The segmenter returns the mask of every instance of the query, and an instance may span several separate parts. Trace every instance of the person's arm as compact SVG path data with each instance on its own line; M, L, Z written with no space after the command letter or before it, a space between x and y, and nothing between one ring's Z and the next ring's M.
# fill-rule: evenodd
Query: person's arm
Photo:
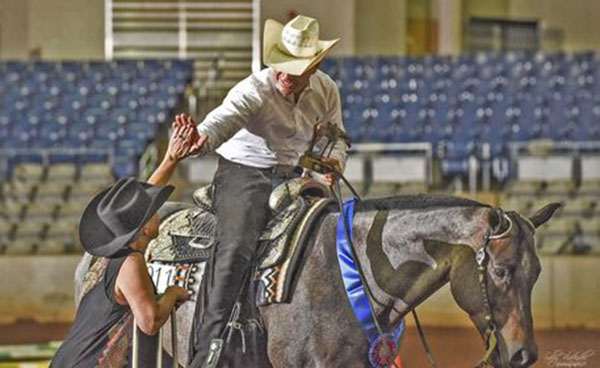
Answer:
M183 119L186 125L195 126L197 130L193 134L193 146L189 154L195 157L204 155L213 152L222 144L228 140L247 124L250 119L260 108L262 102L251 76L238 84L227 95L222 104L210 112L205 118L202 123L198 124L191 118L186 116ZM202 141L202 145L197 143Z
M165 293L158 300L155 300L154 291L151 280L148 274L147 267L142 254L138 253L131 253L123 263L117 277L115 287L115 293L122 295L131 309L136 321L138 327L147 335L155 335L163 324L167 321L172 310L178 302L183 302L189 298L185 289L176 286L172 286L166 289Z

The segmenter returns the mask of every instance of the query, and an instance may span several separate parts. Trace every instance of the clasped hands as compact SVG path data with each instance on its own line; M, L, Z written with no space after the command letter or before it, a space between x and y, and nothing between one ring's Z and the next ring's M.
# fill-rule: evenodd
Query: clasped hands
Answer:
M183 113L177 115L172 123L172 129L173 129L166 155L169 159L177 162L191 155L198 153L203 147L208 138L206 135L201 135L197 130L195 121L189 116Z

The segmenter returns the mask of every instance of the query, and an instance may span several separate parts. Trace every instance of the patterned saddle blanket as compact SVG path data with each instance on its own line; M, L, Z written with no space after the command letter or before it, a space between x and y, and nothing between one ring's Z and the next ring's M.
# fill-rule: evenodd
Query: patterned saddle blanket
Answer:
M191 291L193 300L198 294L199 286L204 274L206 262L210 256L216 241L216 217L212 208L210 188L204 187L194 193L195 206L181 206L175 211L167 211L160 214L162 219L159 236L150 243L148 249L150 259L148 269L160 294L170 285L178 285ZM257 261L254 278L257 283L256 302L259 306L289 301L294 276L302 258L302 248L319 214L333 201L329 198L307 197L298 196L293 199L288 199L287 205L272 218L260 236ZM276 202L281 206L285 201ZM167 203L167 207L175 205Z

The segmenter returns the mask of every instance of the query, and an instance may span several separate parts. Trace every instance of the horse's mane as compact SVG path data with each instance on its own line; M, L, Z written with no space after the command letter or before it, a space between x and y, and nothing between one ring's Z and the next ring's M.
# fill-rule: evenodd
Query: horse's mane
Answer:
M381 198L367 199L357 203L355 209L356 212L362 212L378 210L409 209L426 209L436 207L489 207L488 205L469 199L457 197L425 194L418 194L414 195L405 195L386 197Z

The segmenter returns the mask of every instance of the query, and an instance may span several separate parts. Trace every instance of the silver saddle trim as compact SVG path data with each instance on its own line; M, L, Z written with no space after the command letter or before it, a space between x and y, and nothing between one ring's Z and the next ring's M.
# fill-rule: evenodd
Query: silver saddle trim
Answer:
M159 229L159 235L149 243L148 248L149 257L152 261L173 262L190 262L206 260L210 255L210 248L214 242L213 230L201 231L193 228L193 222L198 221L210 225L214 224L214 215L206 211L193 208L188 208L174 213L161 221ZM207 219L198 219L199 215Z
M301 177L288 180L277 186L272 192L269 199L269 206L275 213L279 213L293 203L295 199L301 196L326 197L330 197L330 192L328 187L314 179L309 177ZM195 204L199 207L214 214L215 212L213 205L213 188L211 183L194 191L192 196Z
M277 213L288 207L291 204L299 197L303 196L322 197L330 197L330 191L328 187L312 178L308 177L298 177L286 181L276 187L272 192L269 199L269 205L272 210Z
M194 191L192 195L193 202L200 208L205 210L214 214L215 213L212 200L213 194L213 187L211 183L207 185L199 188Z

